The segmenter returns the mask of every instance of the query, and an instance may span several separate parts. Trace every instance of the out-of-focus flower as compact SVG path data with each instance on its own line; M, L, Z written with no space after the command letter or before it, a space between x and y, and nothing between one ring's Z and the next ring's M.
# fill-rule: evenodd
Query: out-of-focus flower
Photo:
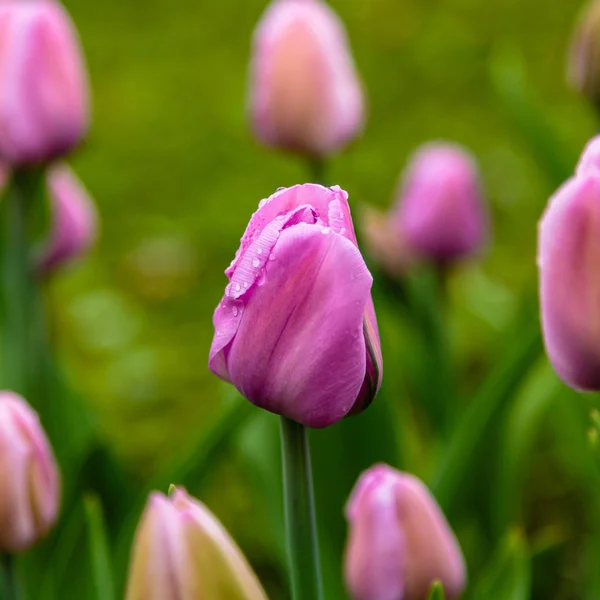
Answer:
M470 153L458 145L446 143L429 143L417 151L410 162L402 184L394 219L399 235L417 252L426 258L445 262L468 256L476 252L485 240L487 232L487 214L483 202L477 166Z
M315 428L331 425L350 413L359 412L371 402L380 387L382 368L381 353L374 309L370 293L372 278L358 249L346 193L338 187L326 188L318 185L306 184L280 190L268 199L262 200L251 218L235 258L226 271L229 283L214 315L215 334L210 352L209 367L219 377L234 384L245 397L257 406Z
M596 136L590 140L584 149L576 168L576 175L582 175L589 172L597 172L600 176L600 136Z
M362 88L356 73L343 24L329 6L320 0L274 0L263 15L254 36L250 80L249 107L256 135L265 145L300 152L311 156L324 157L340 149L359 132L364 120L364 102Z
M0 551L13 553L26 550L46 535L56 521L59 504L59 477L54 457L46 436L38 420L37 415L23 399L15 393L4 391L0 393Z
M62 265L86 253L96 239L98 219L96 208L86 189L71 169L65 164L56 164L51 167L47 174L47 180L52 216L52 222L50 234L41 252L38 265L41 272L46 274L53 271Z
M0 157L12 165L18 165L42 162L64 155L80 142L87 128L88 120L88 82L78 37L70 18L60 3L53 0L0 0Z
M573 33L568 59L567 70L567 78L570 85L597 106L600 101L600 1L592 0L583 9Z
M600 390L600 172L595 168L587 168L583 160L579 174L565 183L550 200L539 226L538 249L538 258L542 328L547 353L558 375L571 387L582 390Z
M138 527L132 552L126 600L267 600L266 596L258 580L238 547L214 515L199 501L190 497L183 489L177 489L168 497L156 492L151 495Z
M459 596L466 584L466 571L463 557L458 543L438 505L424 484L414 476L400 472L386 465L377 465L362 474L353 491L346 509L346 515L349 522L349 535L345 559L345 579L353 600L425 600L434 580L442 582L446 596L450 600Z

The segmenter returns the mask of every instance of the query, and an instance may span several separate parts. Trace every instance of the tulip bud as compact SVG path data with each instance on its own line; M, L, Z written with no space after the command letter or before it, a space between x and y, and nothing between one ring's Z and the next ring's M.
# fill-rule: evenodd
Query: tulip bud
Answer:
M579 160L576 170L576 175L582 175L586 173L595 171L600 174L600 136L596 136L589 141L584 150Z
M15 393L5 391L0 393L0 551L12 553L26 550L46 535L56 521L59 504L59 477L54 457L46 436L40 425L37 415L23 399Z
M320 0L274 0L261 19L254 36L250 79L249 106L256 135L265 145L299 152L312 156L323 157L340 149L355 136L362 127L364 108L362 88L357 76L342 22L328 5Z
M209 355L209 367L216 375L233 384L250 401L260 407L308 426L318 428L333 424L348 414L362 410L372 401L380 386L382 370L380 346L375 313L370 293L372 278L358 249L346 193L338 187L328 188L307 184L281 189L267 200L262 200L251 218L235 258L225 273L229 280L224 297L214 313L215 334Z
M415 251L430 259L445 262L473 254L482 244L486 235L487 217L484 207L477 168L474 160L468 151L457 145L442 143L430 143L421 148L413 157L406 172L395 216L396 226L400 234Z
M438 579L443 585L446 597L450 600L460 595L466 584L466 573L463 556L457 541L439 507L424 484L414 476L400 472L386 465L376 465L361 475L346 506L346 515L349 522L349 535L345 558L345 579L353 600L426 600L432 583Z
M176 489L169 498L157 492L151 495L136 532L131 560L126 600L267 600L266 594L240 550L221 524L201 502L192 498L182 489Z
M550 200L539 226L538 249L538 262L540 282L540 298L542 327L547 354L558 375L571 387L582 390L600 390L600 326L598 296L600 285L600 173L596 170L588 170L567 181Z
M88 84L77 34L67 13L60 3L53 0L0 0L0 157L12 165L20 165L47 161L67 153L80 142L87 128L88 116Z
M573 33L568 59L567 72L567 79L572 88L581 93L596 105L600 105L600 1L593 0L584 7Z
M75 258L79 257L87 251L96 239L98 218L95 206L87 191L71 169L65 164L57 164L50 168L47 175L48 188L52 212L52 225L50 235L41 252L39 263L39 269L44 273L52 272L58 267Z

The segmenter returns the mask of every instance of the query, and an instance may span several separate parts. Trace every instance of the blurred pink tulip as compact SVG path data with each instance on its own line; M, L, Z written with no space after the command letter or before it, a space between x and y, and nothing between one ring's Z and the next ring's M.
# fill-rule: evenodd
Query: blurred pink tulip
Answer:
M600 101L600 0L590 0L583 8L576 26L573 32L567 65L567 80L571 87L585 96L596 106Z
M596 136L589 141L584 150L579 160L576 170L576 175L582 175L589 172L596 172L600 175L600 136Z
M558 375L571 387L582 390L600 390L600 172L594 168L582 168L580 174L566 182L550 200L539 226L538 249L538 259L542 326L547 353Z
M358 249L346 193L338 187L326 188L318 185L306 184L280 190L267 200L262 200L251 218L234 261L225 272L230 281L214 315L215 334L210 352L209 367L219 377L234 384L247 399L258 406L311 427L319 428L333 424L348 414L360 411L370 403L379 389L382 371L380 346L374 309L370 294L372 278Z
M258 26L254 38L250 82L249 105L256 135L266 145L290 150L318 157L324 157L339 150L357 134L362 127L364 116L364 102L362 88L356 73L343 25L331 8L320 0L274 0L267 9Z
M70 18L60 3L53 0L0 0L0 157L12 165L19 165L42 162L64 155L80 142L88 127L88 82L78 38Z
M56 164L51 167L47 174L48 189L52 212L52 223L49 237L42 250L38 264L41 272L46 274L53 271L62 265L86 253L96 239L98 218L95 206L87 191L71 169L65 164Z
M423 483L412 475L400 472L386 465L375 465L360 477L351 495L346 510L346 515L349 522L349 535L345 559L345 579L353 600L426 600L432 583L438 579L443 585L446 597L450 600L460 595L466 584L466 571L463 557L458 543L437 503Z
M137 530L132 552L126 600L268 600L258 580L240 550L220 523L202 503L192 498L182 489L176 489L169 498L157 492L151 495Z
M0 395L0 551L13 553L26 550L46 535L56 521L59 505L59 477L54 457L46 436L40 425L37 415L21 397L11 392L3 391Z
M475 253L485 240L487 232L487 215L483 202L477 167L470 153L459 145L444 143L428 143L415 153L408 166L398 200L398 205L394 217L399 234L413 249L424 257L438 261L455 260Z

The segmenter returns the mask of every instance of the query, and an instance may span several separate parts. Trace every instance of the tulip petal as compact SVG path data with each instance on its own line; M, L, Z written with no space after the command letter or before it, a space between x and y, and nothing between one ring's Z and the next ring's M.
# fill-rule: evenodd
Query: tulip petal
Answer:
M347 239L325 227L300 225L283 230L274 249L275 259L266 267L264 284L252 289L251 301L246 306L227 358L229 374L238 389L252 402L262 407L312 427L324 427L341 419L352 407L350 400L357 397L365 376L366 354L363 333L363 316L370 293L372 278L356 246Z
M548 356L560 377L571 386L583 390L600 390L600 319L598 311L600 304L600 279L597 272L600 259L600 177L597 171L589 171L568 181L553 197L540 223L538 264L540 269L540 295L543 333Z

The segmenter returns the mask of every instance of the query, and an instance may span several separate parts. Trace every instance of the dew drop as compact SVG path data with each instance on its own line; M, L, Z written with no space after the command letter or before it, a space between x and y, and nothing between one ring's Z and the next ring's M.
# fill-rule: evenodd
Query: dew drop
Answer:
M258 205L259 209L260 208L264 207L266 205L267 201L267 199L261 199Z
M249 284L246 280L243 284L244 289L245 288L248 288L249 286Z
M233 306L232 311L234 317L237 317L238 313L238 308L235 306Z
M275 191L279 192L286 189L285 187L280 187Z
M342 227L340 231L341 236L342 235L345 235L347 230L345 229L347 228Z
M259 259L256 257L254 257L252 261L252 266L255 268L259 267L260 263Z
M325 234L329 234L330 232L330 228L328 227L322 227L321 230L322 233Z
M241 289L241 286L238 282L235 286L235 290L238 291L242 290Z
M276 257L275 253L271 253L269 257L270 258L268 259L272 261L276 259Z
M258 249L257 250L257 254L260 254L258 255L262 254L263 250L260 248Z

